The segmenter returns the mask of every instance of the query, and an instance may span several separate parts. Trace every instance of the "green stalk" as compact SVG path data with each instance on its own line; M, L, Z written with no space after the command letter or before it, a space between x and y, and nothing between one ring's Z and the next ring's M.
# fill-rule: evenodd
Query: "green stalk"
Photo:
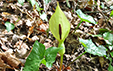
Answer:
M62 69L63 59L63 55L61 55L60 62L60 67L59 71L63 70Z
M75 31L79 28L80 24L84 21L81 20L77 26L74 32L75 34Z
M65 47L64 42L60 41L58 45L58 47L63 47L59 52L60 56L62 56L65 52Z
M58 46L59 48L62 47L64 48L60 50L59 53L61 57L60 62L60 67L59 71L63 70L62 69L63 59L63 55L65 52L65 47L64 42L60 41L62 42L59 42Z

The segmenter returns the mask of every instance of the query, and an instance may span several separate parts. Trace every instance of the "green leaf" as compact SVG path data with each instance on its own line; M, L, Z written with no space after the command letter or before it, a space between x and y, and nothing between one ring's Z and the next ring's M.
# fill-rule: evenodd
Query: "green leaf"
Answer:
M109 58L110 63L109 64L108 71L113 71L113 66L111 65L112 61L112 58Z
M111 54L112 58L113 56L113 51L109 53Z
M25 0L18 0L18 3L22 5L24 4Z
M7 22L6 21L5 25L8 32L14 29L15 27L15 25L13 23Z
M79 8L76 12L79 18L83 21L95 24L97 24L97 21L96 23L92 16L88 15L85 15Z
M46 61L44 57L43 60L40 62L45 65L46 65Z
M68 35L70 31L70 24L65 15L62 11L59 6L59 4L57 1L57 5L55 13L52 15L49 21L49 26L50 30L55 38L59 41L64 41L65 39Z
M86 40L79 38L79 40L85 48L85 51L94 55L102 56L106 55L106 48L105 47L101 45L97 47L92 41L91 39Z
M50 0L44 0L46 5L47 4L52 1Z
M112 45L113 41L113 34L109 33L110 32L106 32L103 34L103 38L106 40L108 40Z
M31 52L26 61L25 66L23 70L24 71L38 71L39 69L40 64L44 57L45 51L45 46L37 41L36 40L33 46L33 48Z
M113 71L113 66L110 64L109 63L108 71Z
M110 32L108 31L110 30L102 28L100 29L99 30L100 35L102 32L102 34L106 32Z
M110 17L113 17L113 9L110 14Z
M51 47L47 49L45 53L46 66L48 67L52 67L53 62L54 62L58 51L62 49L63 48Z

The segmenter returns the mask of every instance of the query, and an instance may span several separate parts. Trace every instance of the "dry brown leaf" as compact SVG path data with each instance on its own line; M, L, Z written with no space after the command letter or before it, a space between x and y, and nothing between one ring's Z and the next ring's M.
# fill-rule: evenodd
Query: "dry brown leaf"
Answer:
M106 43L104 39L105 38L99 37L92 37L92 41L95 43L98 43L100 45L106 45Z
M105 62L104 57L99 57L99 61L101 65L101 67L103 67Z
M11 68L11 69L15 68L19 68L19 65L23 65L22 66L24 65L18 60L19 59L9 53L8 52L6 53L0 53L0 68L1 66L4 70L4 66L6 70L6 68Z
M104 24L104 19L102 18L98 20L98 23L100 27Z

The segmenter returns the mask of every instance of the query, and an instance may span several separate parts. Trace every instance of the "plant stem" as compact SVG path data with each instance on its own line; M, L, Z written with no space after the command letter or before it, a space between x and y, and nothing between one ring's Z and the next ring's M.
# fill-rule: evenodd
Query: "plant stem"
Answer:
M80 24L84 21L81 20L77 26L74 32L75 34L75 31L79 28Z
M70 63L67 65L67 67L65 67L65 69L69 66L73 63L75 62L73 61L75 61L80 58L80 57L86 53L87 52L83 52L83 53Z
M63 62L63 55L61 55L60 63L60 67L59 71L61 71Z

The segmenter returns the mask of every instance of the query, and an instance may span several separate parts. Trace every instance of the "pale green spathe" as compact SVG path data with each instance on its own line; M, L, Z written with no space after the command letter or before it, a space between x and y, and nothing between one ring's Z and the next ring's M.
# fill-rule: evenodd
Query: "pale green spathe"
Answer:
M59 4L57 1L57 5L55 13L52 15L49 21L49 26L50 30L55 38L60 42L63 42L68 35L70 30L70 24L65 15L62 11L59 6ZM61 33L61 38L60 40L59 29L59 23L61 26L62 35Z

